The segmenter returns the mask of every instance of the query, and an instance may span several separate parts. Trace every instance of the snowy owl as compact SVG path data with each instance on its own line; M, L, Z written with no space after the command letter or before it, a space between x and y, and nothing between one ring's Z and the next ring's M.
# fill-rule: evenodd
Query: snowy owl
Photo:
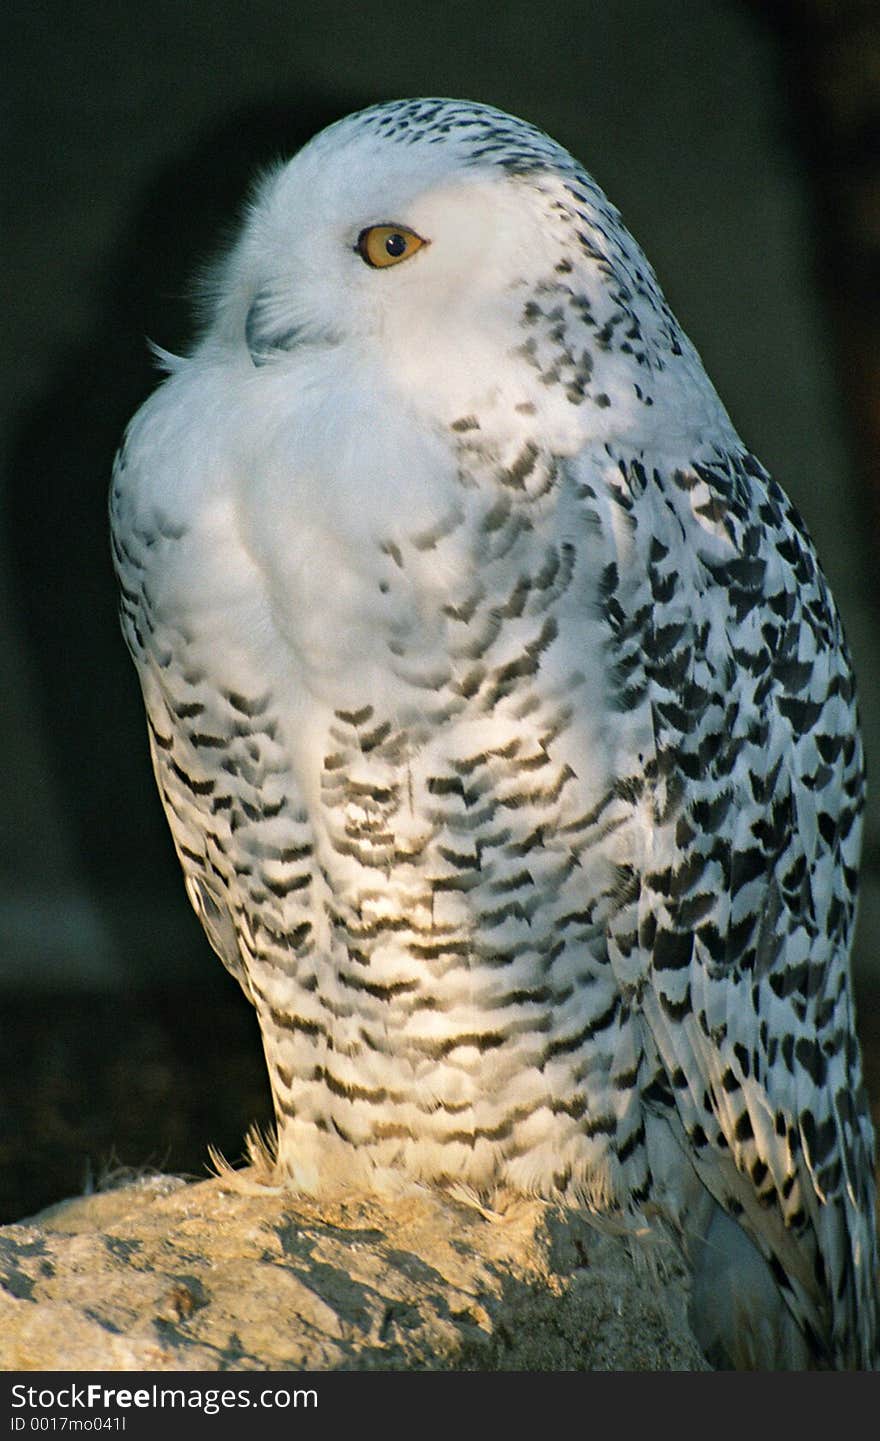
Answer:
M277 1119L278 1165L291 1186L312 1194L406 1184L460 1185L484 1201L522 1192L676 1238L691 1269L693 1327L715 1365L870 1368L875 1356L876 1298L871 1125L862 1083L849 971L864 778L852 673L836 610L799 515L739 438L640 250L595 182L565 150L533 126L481 104L416 98L377 106L335 123L263 180L211 293L211 316L191 357L164 359L170 374L131 422L113 474L110 516L125 635L142 684L155 774L190 898L214 947L258 1013Z

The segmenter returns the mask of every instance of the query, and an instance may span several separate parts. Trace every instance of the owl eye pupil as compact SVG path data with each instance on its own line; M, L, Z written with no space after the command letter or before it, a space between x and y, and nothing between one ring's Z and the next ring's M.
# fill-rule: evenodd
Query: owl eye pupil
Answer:
M406 239L402 234L395 232L387 237L385 241L385 249L389 256L396 258L402 255L405 251L407 247L407 243Z

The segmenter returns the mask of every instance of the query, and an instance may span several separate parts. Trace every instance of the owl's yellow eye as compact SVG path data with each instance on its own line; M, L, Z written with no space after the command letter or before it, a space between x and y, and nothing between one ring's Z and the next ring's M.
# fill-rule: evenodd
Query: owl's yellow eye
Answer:
M409 258L425 245L429 243L413 231L403 226L387 224L369 226L360 232L355 249L364 261L373 268L384 268L395 265Z

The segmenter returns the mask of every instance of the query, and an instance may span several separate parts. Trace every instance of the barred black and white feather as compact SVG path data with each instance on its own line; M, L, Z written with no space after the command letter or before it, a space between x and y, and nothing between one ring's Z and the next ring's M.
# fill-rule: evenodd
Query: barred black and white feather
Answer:
M469 102L407 100L373 108L336 124L265 181L217 283L213 323L131 424L113 476L111 514L124 631L143 685L156 777L192 901L215 948L258 1012L277 1114L279 1164L292 1184L312 1192L409 1180L554 1197L639 1229L660 1225L678 1237L694 1271L694 1326L718 1365L872 1367L877 1355L872 1129L861 1081L848 963L855 907L864 775L852 672L834 604L798 514L739 439L642 254L593 180L555 143L526 123ZM374 224L405 226L427 243L406 263L378 271L364 264L357 237Z

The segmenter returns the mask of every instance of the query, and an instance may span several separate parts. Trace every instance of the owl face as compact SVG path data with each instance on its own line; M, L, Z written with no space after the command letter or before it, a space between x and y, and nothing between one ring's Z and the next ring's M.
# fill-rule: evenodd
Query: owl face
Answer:
M261 382L338 392L356 379L359 397L376 395L418 415L420 423L448 428L475 414L483 426L506 434L527 411L535 437L559 454L572 453L584 443L653 432L660 409L674 406L684 431L723 423L723 414L689 344L668 311L648 262L599 188L564 149L533 128L489 108L451 101L401 102L349 117L325 131L264 180L253 201L240 241L217 276L215 320L209 339L245 377L261 371Z
M308 147L266 183L241 248L245 338L253 361L260 366L311 347L326 348L355 344L402 375L408 367L424 381L426 371L442 372L449 360L470 357L474 368L517 344L524 279L542 268L552 269L551 254L562 250L565 237L548 229L544 194L490 166L464 167L457 147L430 153L425 166L422 146L407 147L368 134L338 148Z

